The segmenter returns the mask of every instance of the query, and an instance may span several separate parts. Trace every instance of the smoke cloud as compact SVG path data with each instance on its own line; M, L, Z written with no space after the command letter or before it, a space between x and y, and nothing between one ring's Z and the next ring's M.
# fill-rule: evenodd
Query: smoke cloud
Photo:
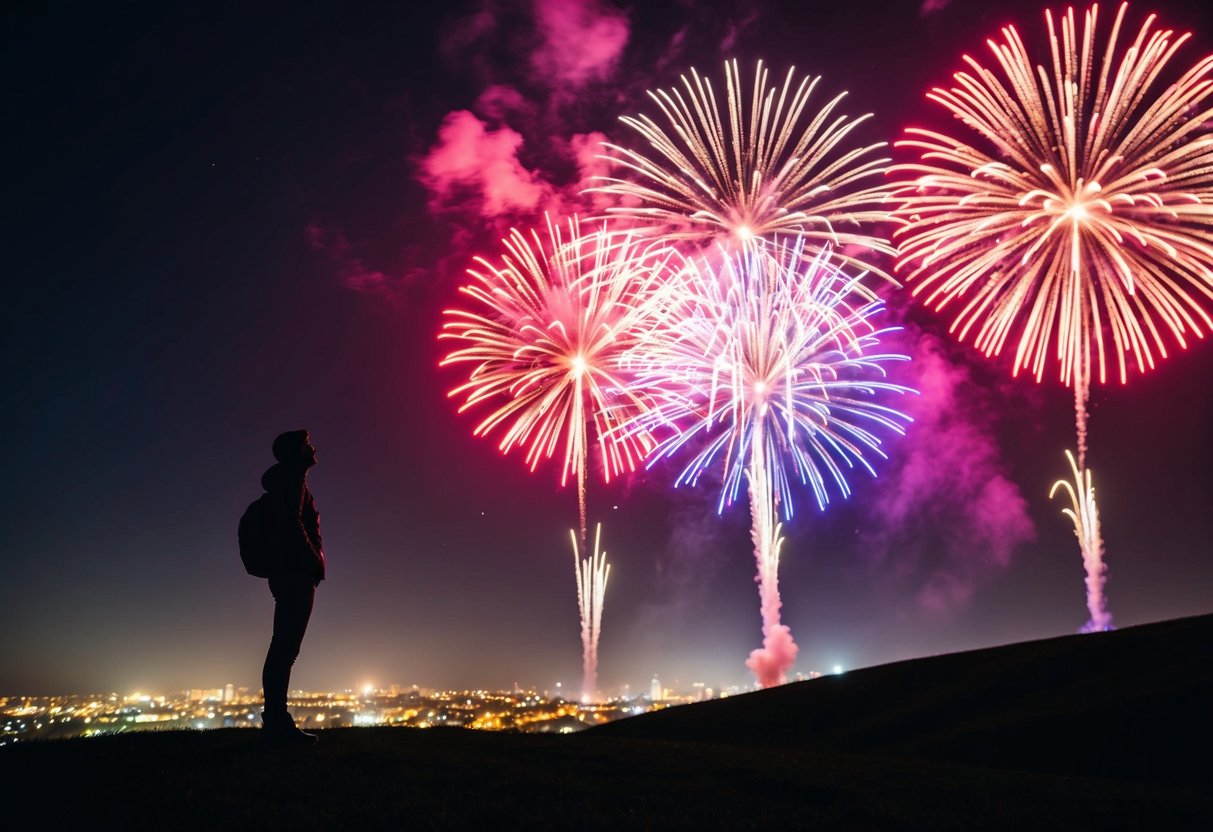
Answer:
M447 89L458 90L448 112L430 115L430 126L418 119L416 136L408 136L406 158L427 210L413 221L418 245L405 256L387 251L393 262L407 262L412 271L445 277L463 273L471 251L485 251L512 228L542 227L545 214L560 225L573 215L600 215L614 203L612 196L586 192L597 177L613 172L599 156L602 144L618 123L619 115L645 109L645 91L657 81L668 84L670 68L683 72L685 53L696 48L719 54L722 43L731 51L739 34L753 24L760 12L738 3L737 10L684 8L689 23L661 41L650 38L634 44L633 28L662 13L605 0L478 0L452 15L442 28L438 50L445 64ZM376 258L328 243L314 246L335 262L342 284L358 291L375 291L392 284L391 267L369 265ZM400 207L403 214L418 202L411 198Z
M453 62L465 66L467 53L474 55L472 71L483 86L471 107L446 114L428 151L417 160L418 178L430 193L430 209L501 232L511 224L538 224L545 212L558 222L573 214L603 210L610 199L599 194L582 194L594 177L606 173L605 163L596 157L606 136L600 130L578 128L586 89L605 86L617 74L631 31L626 13L601 0L536 0L527 7L507 13L490 2L452 27L446 35L445 50ZM510 59L497 61L492 56L505 52Z
M597 213L604 212L606 208L616 204L614 196L597 192L589 193L581 193L593 184L597 178L609 175L611 171L608 163L601 155L601 144L608 139L602 132L595 131L589 133L573 135L569 142L570 153L576 163L579 176L575 187L582 207Z
M1008 567L1016 547L1035 538L1035 530L1019 487L1008 477L996 437L997 417L991 404L996 394L975 383L965 366L949 359L944 343L932 334L916 333L910 337L912 384L921 394L904 400L905 408L914 421L892 455L889 468L877 482L873 511L877 512L863 538L876 569L904 585L908 581L918 605L929 613L946 615L970 603L978 586Z
M623 12L597 0L535 0L534 7L537 29L541 37L540 45L530 57L537 77L548 80L553 86L569 93L591 81L607 80L616 69L629 36L628 22Z
M479 199L483 216L492 217L513 213L536 211L550 190L539 176L523 167L516 156L524 138L509 127L491 130L471 112L464 110L450 113L439 128L438 140L421 164L420 179L432 193L431 208L439 209L457 197L472 196Z
M336 271L341 285L353 291L373 294L393 302L398 299L400 290L410 283L417 275L411 272L393 276L367 265L343 232L337 229L326 227L317 222L312 222L305 228L310 247L324 255Z
M786 683L787 673L794 664L799 648L794 642L789 626L777 622L779 615L777 604L773 613L768 613L767 604L763 603L764 628L763 646L752 651L744 665L752 672L761 686L767 688Z

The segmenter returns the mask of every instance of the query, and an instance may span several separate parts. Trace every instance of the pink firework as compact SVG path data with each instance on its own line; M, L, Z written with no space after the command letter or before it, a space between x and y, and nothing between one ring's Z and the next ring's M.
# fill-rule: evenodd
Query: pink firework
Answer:
M1213 297L1213 142L1207 126L1213 118L1213 55L1175 73L1175 57L1189 37L1156 26L1152 14L1124 44L1120 39L1128 5L1121 5L1105 38L1100 37L1098 5L1083 13L1081 30L1072 7L1057 20L1045 11L1050 46L1048 64L1035 64L1015 27L1004 27L1001 41L987 41L998 67L990 70L966 55L970 71L956 73L952 89L935 88L928 97L948 110L960 123L955 135L913 128L899 145L920 150L921 161L893 168L914 177L898 186L900 270L930 307L956 309L952 329L988 355L998 355L1009 342L1015 351L1014 374L1026 369L1039 380L1054 359L1062 382L1074 389L1077 444L1076 479L1086 478L1088 402L1091 381L1107 382L1110 363L1123 384L1132 365L1145 373L1167 356L1169 341L1182 348L1213 327L1206 305ZM1102 606L1102 547L1093 490L1080 499L1091 534L1079 533L1089 574L1088 606Z
M643 394L630 389L618 361L645 328L644 298L676 255L665 247L638 244L633 237L613 235L601 228L584 234L576 217L568 222L567 235L549 220L546 237L533 230L529 237L515 229L503 243L505 251L497 263L476 257L477 268L469 269L470 282L460 288L470 307L447 310L439 339L456 343L439 365L461 365L468 369L468 379L447 394L465 399L458 412L481 406L492 408L472 432L478 436L500 431L503 454L521 446L530 470L555 455L561 459L561 485L572 475L577 483L581 538L586 536L586 479L590 445L596 446L604 479L636 468L654 445L645 431L620 432L620 425L644 406Z

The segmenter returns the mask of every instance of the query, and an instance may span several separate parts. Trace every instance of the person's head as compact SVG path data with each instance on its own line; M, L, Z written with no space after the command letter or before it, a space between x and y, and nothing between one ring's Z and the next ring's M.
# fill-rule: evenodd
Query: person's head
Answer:
M278 462L291 467L305 470L316 464L317 460L315 447L310 443L308 430L295 430L282 433L273 442L272 451L275 458Z

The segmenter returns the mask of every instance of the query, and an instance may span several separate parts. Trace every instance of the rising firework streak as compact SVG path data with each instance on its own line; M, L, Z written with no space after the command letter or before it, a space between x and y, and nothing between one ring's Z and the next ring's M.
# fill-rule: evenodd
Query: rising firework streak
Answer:
M582 561L578 548L577 534L570 530L572 541L580 623L580 631L583 650L583 666L582 703L589 703L597 700L597 681L598 647L606 588L611 567L606 561L606 553L600 549L601 524L597 524L595 532L593 555Z
M1073 484L1065 480L1058 480L1052 487L1049 494L1050 500L1062 488L1070 495L1071 507L1062 511L1073 522L1076 536L1080 544L1086 573L1087 603L1090 618L1080 632L1095 632L1113 629L1112 620L1103 591L1106 580L1106 567L1103 561L1103 545L1101 537L1099 518L1091 475L1088 469L1080 469L1073 455L1067 449L1066 454L1073 476Z

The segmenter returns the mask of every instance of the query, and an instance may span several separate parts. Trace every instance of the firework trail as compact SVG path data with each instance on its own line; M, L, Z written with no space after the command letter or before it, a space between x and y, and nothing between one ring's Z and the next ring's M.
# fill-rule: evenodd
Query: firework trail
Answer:
M601 523L596 527L592 557L582 560L579 553L577 535L570 531L572 540L583 653L582 703L594 702L597 694L598 647L606 588L611 567L606 561L606 553L600 549Z
M874 156L884 143L850 149L850 133L870 117L870 113L854 119L835 113L846 93L840 94L815 111L808 104L821 77L805 77L797 81L794 69L789 70L782 86L769 84L767 70L759 61L748 106L737 61L725 62L726 118L722 118L712 83L692 69L690 79L682 75L682 87L648 93L664 117L665 126L645 115L620 119L643 139L643 151L605 143L605 159L625 171L631 179L597 177L603 183L591 189L621 197L624 205L607 210L612 217L676 243L691 243L710 250L715 245L744 248L754 241L770 242L776 234L805 238L804 251L810 258L827 245L836 248L838 259L887 277L871 260L841 253L844 246L894 254L887 242L871 230L874 224L889 221L888 211L880 206L888 198L882 179L888 159Z
M778 568L783 541L775 502L770 491L770 481L765 475L768 465L765 456L763 424L755 424L752 453L746 476L750 484L751 536L757 563L756 581L759 587L763 640L762 647L752 650L746 664L763 688L785 683L788 671L794 663L798 650L789 627L781 622L782 603L778 585Z
M1066 454L1074 479L1072 484L1064 480L1056 481L1048 494L1051 500L1059 489L1064 489L1070 496L1072 508L1062 510L1072 520L1081 549L1086 572L1087 602L1090 618L1080 632L1095 632L1113 629L1112 616L1108 610L1103 590L1106 579L1106 568L1103 562L1103 544L1101 539L1099 518L1090 471L1081 467L1067 449Z
M1051 354L1058 360L1061 381L1074 389L1078 469L1086 469L1089 390L1093 377L1106 384L1110 360L1125 384L1130 363L1145 373L1167 354L1167 333L1182 348L1213 325L1200 303L1213 298L1213 142L1208 133L1213 55L1177 76L1167 71L1188 36L1157 28L1151 15L1126 46L1119 43L1127 5L1121 5L1105 42L1097 38L1098 7L1093 5L1084 15L1080 33L1072 7L1058 21L1046 10L1050 48L1050 66L1034 65L1015 27L1003 28L1003 42L988 41L1001 73L964 56L971 72L958 72L952 89L936 88L928 95L968 128L960 138L913 127L898 145L919 150L922 160L891 169L915 177L895 190L899 268L930 307L960 306L950 329L988 355L998 355L1010 339L1015 344L1014 375L1027 368L1039 382Z
M500 450L505 453L521 445L530 469L559 452L562 458L561 485L572 475L576 478L582 542L586 534L586 473L590 442L597 446L604 478L635 469L654 445L645 432L615 430L628 415L643 407L642 393L628 389L617 361L644 328L644 294L676 255L661 246L639 244L632 236L608 234L604 229L583 233L576 218L569 221L567 241L559 226L548 222L546 239L533 230L529 238L515 229L505 241L500 266L476 257L478 268L468 269L472 281L459 289L470 301L470 309L448 309L439 338L459 344L439 364L470 364L469 379L447 395L466 398L458 412L489 402L496 406L472 431L479 437L501 428Z
M907 393L907 388L885 381L884 364L906 356L870 353L884 333L871 323L884 306L859 289L859 279L847 276L828 263L828 250L806 263L803 238L790 244L779 242L766 251L738 251L716 272L704 258L666 282L663 300L651 304L653 330L631 351L638 385L649 390L652 406L633 423L660 438L648 464L674 454L695 440L699 449L677 478L677 484L694 484L705 471L718 467L724 477L718 511L737 500L743 479L747 482L765 641L747 663L764 687L783 683L798 650L787 627L781 623L777 576L782 540L778 514L793 517L791 477L812 487L819 508L825 509L832 484L845 498L850 492L844 471L858 466L874 473L863 454L883 455L875 428L901 432L905 415L875 402L877 392Z

